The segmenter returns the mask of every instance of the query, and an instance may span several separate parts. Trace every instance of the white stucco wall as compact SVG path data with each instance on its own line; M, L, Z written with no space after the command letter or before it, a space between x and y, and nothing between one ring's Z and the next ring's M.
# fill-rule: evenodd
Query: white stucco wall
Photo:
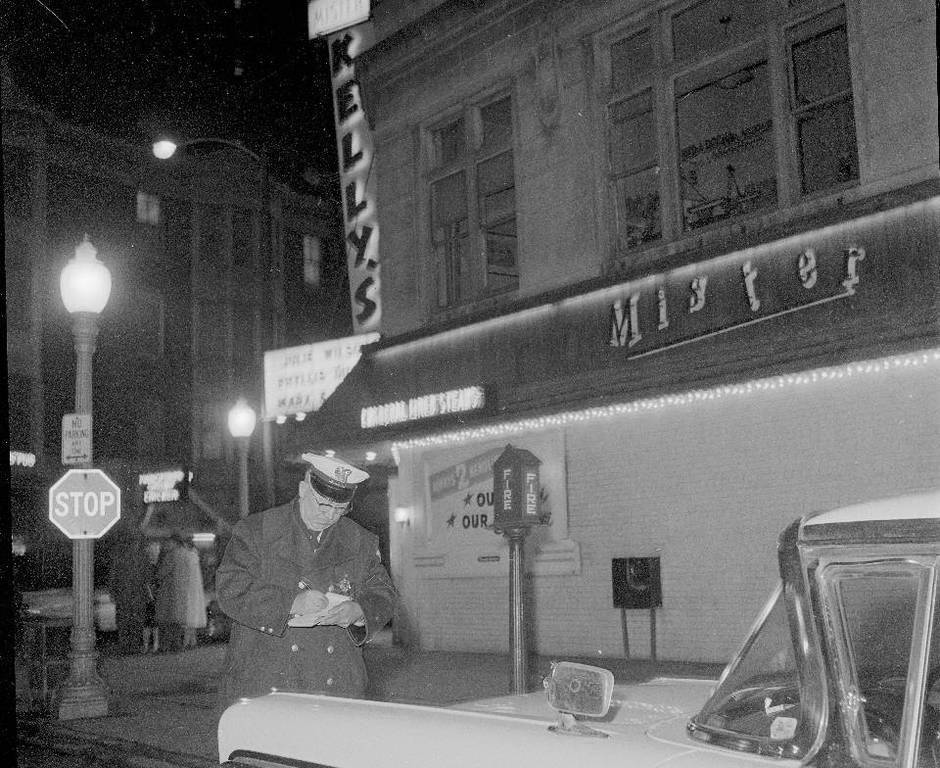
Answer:
M580 547L580 571L573 574L531 577L530 649L549 654L620 656L624 653L619 610L611 607L610 558L659 555L662 567L663 608L657 611L657 656L664 659L722 661L733 653L776 579L775 538L791 520L810 512L874 498L940 487L940 355L909 357L907 365L866 372L861 366L829 369L840 376L675 405L626 416L609 416L548 432L565 446L568 536ZM446 578L447 565L417 567L414 556L428 553L424 493L426 462L469 455L477 446L465 443L441 448L403 448L392 504L412 508L412 525L392 528L392 566L406 602L399 627L424 648L469 651L508 651L509 611L506 557L490 577ZM630 653L637 658L649 655L649 613L637 610L629 614ZM525 433L504 438L517 447L527 447Z

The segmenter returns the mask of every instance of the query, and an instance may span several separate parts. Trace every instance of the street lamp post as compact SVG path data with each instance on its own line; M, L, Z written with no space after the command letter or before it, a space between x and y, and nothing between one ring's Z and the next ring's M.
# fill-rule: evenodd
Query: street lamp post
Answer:
M71 633L70 674L58 692L58 718L62 720L104 716L108 711L107 689L96 668L95 633L93 610L94 568L94 538L73 539L73 624ZM75 413L91 415L93 395L92 364L98 330L97 318L106 305L111 292L111 276L107 267L96 259L97 251L86 236L60 274L60 292L65 307L72 316L72 326L76 356ZM92 454L90 450L88 461L80 466L91 469Z
M256 422L256 413L246 402L243 398L239 398L234 407L228 413L228 425L230 433L237 443L239 458L239 510L240 518L244 519L249 515L248 455L250 438L255 428Z

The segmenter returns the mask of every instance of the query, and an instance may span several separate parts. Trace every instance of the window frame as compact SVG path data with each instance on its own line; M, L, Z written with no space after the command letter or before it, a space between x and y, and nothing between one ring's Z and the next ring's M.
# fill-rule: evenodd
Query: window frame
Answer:
M906 555L860 554L846 557L846 553L821 556L813 574L822 603L822 610L828 630L826 640L833 662L833 670L836 677L831 687L839 697L836 708L841 718L847 746L857 764L866 768L893 768L900 765L917 764L915 759L920 746L920 729L926 703L926 674L933 634L936 628L938 557L934 554L912 552ZM913 575L917 584L917 599L912 624L911 646L905 683L904 705L901 725L899 729L899 750L894 757L880 757L869 752L862 726L864 698L854 708L848 698L853 692L859 696L853 647L849 641L837 587L847 577L869 574L875 572Z
M517 144L517 100L513 87L501 85L476 94L424 124L420 129L424 152L423 196L426 206L425 241L433 274L428 276L430 303L433 311L444 313L502 296L517 294L519 288L518 193L517 159L519 155ZM512 164L513 216L498 220L497 224L515 221L516 227L515 268L507 268L515 276L515 286L498 290L490 289L490 270L478 175L481 166L508 152ZM460 255L440 259L437 251L447 241L435 239L435 184L463 174L463 191L466 207L465 259L468 263L469 277L460 272ZM510 123L506 141L484 148L482 110L505 99L509 99ZM461 145L454 157L442 157L441 132L459 122L463 124Z
M862 183L862 128L858 119L858 73L854 63L852 14L846 0L766 0L766 23L753 28L746 36L733 40L727 48L679 60L674 53L674 19L704 0L689 0L671 5L663 2L625 17L619 22L592 33L595 80L594 99L603 122L598 136L607 192L606 207L608 234L614 259L634 263L643 259L643 254L674 242L704 236L755 218L770 216L789 207L845 191ZM751 65L763 60L767 64L769 117L772 121L769 162L774 166L776 201L772 205L720 219L700 227L686 228L683 213L677 109L677 98L682 80L704 84L721 78L721 71L745 60ZM809 192L803 191L796 113L792 108L792 44L812 37L813 28L820 32L841 26L845 29L850 88L838 97L851 103L855 130L855 179ZM611 48L648 28L654 62L649 78L655 114L654 124L658 156L660 237L628 247L615 179L618 175L612 164L613 123L608 109L644 91L646 86L637 85L630 91L618 92L613 81Z

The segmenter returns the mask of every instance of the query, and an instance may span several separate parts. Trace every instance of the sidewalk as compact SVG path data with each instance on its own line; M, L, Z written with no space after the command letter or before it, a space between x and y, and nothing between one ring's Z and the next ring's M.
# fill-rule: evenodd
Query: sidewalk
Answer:
M111 708L107 717L61 722L49 716L29 715L18 718L18 741L56 746L75 753L77 744L86 744L86 750L100 759L111 753L118 757L110 764L160 768L170 765L200 768L218 765L216 731L218 714L216 692L225 650L224 644L214 644L183 652L148 655L101 655L98 670L112 690ZM496 654L413 651L391 646L389 638L381 638L379 643L365 647L365 656L371 679L370 698L394 702L444 705L505 694L510 690L511 665L508 655ZM570 658L610 668L619 681L643 679L660 674L715 678L721 671L719 664L656 664L643 660ZM532 658L530 665L530 691L550 668L550 658Z

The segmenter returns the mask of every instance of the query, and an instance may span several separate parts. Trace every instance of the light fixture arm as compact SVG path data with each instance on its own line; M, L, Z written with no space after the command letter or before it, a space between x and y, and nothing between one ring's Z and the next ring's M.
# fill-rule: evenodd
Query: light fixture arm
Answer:
M153 143L153 154L160 159L169 159L178 150L184 150L194 146L205 144L217 144L225 146L247 155L260 165L265 165L263 158L240 142L222 137L202 137L177 143L169 139L162 139Z

